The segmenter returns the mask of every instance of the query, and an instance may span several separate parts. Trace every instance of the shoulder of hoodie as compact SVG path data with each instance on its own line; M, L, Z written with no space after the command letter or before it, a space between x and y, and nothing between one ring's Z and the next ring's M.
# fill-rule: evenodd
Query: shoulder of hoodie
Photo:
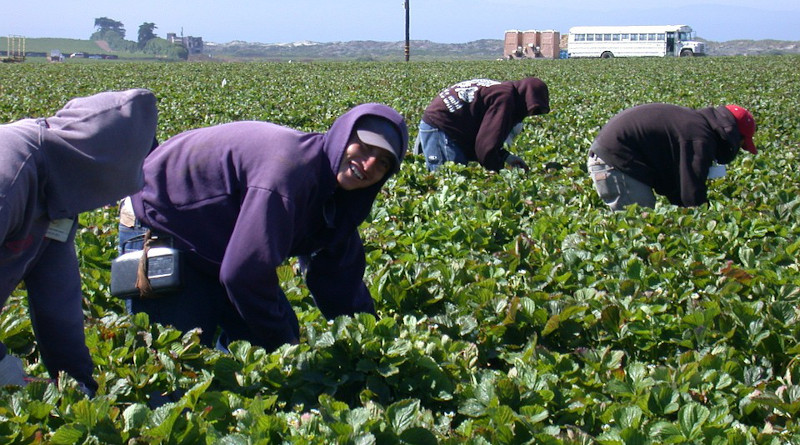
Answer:
M505 81L492 85L479 87L475 95L489 102L504 101L518 94L512 82L513 81Z
M0 179L3 183L0 187L6 187L19 173L20 169L29 164L39 162L40 156L41 141L39 136L41 128L35 119L23 119L10 123L0 125L0 171Z
M83 120L90 119L98 115L121 108L129 104L137 103L141 106L150 108L156 113L156 97L154 93L148 89L138 88L120 91L109 91L100 93L90 96L74 98L68 102L58 111L54 117L58 117L62 113L82 109L90 110L89 112L81 116L79 120Z
M231 153L236 160L237 167L242 169L241 173L247 177L247 183L242 185L248 188L262 189L278 193L285 198L292 199L299 191L316 188L321 174L328 164L323 148L323 133L307 132L265 121L238 121L188 131L201 138L203 134L209 134L216 138L221 138L227 142L226 147L219 147L225 152ZM298 151L299 147L305 143L312 147L311 151Z

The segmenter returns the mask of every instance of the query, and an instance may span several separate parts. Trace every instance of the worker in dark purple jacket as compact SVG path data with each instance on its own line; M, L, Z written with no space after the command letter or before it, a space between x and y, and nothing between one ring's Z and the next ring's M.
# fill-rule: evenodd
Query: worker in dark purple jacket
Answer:
M756 128L755 120L749 111L736 105L703 108L698 110L669 104L654 103L636 106L623 111L611 118L598 134L590 149L587 164L590 176L601 199L614 210L621 210L634 202L644 207L655 206L655 192L666 197L672 204L685 207L696 206L707 202L707 179L724 175L724 165L730 163L742 148L753 154L757 153L753 138Z
M183 288L148 298L132 298L128 305L133 312L147 312L152 320L184 330L200 327L204 344L226 346L229 341L242 339L271 350L283 344L298 342L299 328L294 311L281 289L276 269L290 257L299 257L308 287L320 311L328 318L362 312L375 314L373 300L363 280L366 259L357 226L367 217L377 193L392 174L398 171L409 141L405 121L395 110L381 104L362 104L340 116L326 133L307 133L265 122L250 121L230 123L184 132L164 142L144 162L145 187L131 198L132 215L122 208L120 233L121 253L141 248L141 235L147 231L181 251L185 260ZM215 339L218 327L224 335Z
M63 370L80 382L87 393L92 394L98 387L92 376L93 365L84 337L81 284L74 242L78 214L108 204L137 191L142 184L142 162L154 143L157 118L156 99L150 91L140 89L117 92L107 92L71 100L52 117L41 119L26 119L0 126L0 291L0 300L3 304L20 282L25 283L31 320L41 357L51 377L55 378ZM7 353L6 347L0 343L0 385L25 385L26 377L20 359Z
M525 117L549 113L550 109L548 88L543 81L534 76L519 80L502 82L486 79L475 79L461 82L440 91L425 110L419 125L419 132L415 147L415 153L423 153L429 170L434 170L447 161L465 164L471 161L476 161L489 170L497 171L505 167L529 169L527 165L519 156L512 154L506 149L521 130L521 123Z

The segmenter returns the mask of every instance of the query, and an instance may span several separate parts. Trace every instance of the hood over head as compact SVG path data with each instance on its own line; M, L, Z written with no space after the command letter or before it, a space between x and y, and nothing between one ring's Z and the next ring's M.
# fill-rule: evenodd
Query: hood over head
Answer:
M723 164L727 164L733 161L737 155L742 144L742 136L738 129L736 120L731 112L724 106L701 108L697 111L704 116L714 131L719 137L722 143L718 146L715 158L718 163Z
M359 129L361 123L372 121L370 128L374 127L374 118L380 118L380 132L384 134L392 128L396 133L386 138L393 151L397 161L395 169L386 174L384 178L369 187L348 191L338 188L334 194L335 215L336 227L350 227L354 229L366 218L379 191L391 175L399 171L399 167L406 153L408 144L408 133L406 121L397 111L386 105L374 103L369 103L356 106L338 118L324 135L323 149L327 155L334 178L335 177L353 131Z
M549 100L549 91L545 82L538 78L534 77L530 77L511 82L518 94L518 108L527 110L526 116L540 115L549 113L550 109Z
M376 117L390 125L386 128L384 124L379 124L382 132L392 128L397 132L389 138L395 142L391 144L395 157L398 161L398 168L391 172L380 182L372 186L379 189L390 175L399 170L399 164L405 156L408 144L408 132L405 120L397 111L386 105L374 103L369 103L356 106L338 118L324 136L324 149L329 159L334 176L338 173L338 169L353 131L358 126L360 131L362 122L373 128Z
M74 216L81 212L105 205L139 190L143 186L142 161L154 146L157 120L156 97L147 89L132 89L117 92L105 92L86 97L76 98L70 101L52 117L39 120L41 145L47 167L48 182L45 188L49 217L55 219Z

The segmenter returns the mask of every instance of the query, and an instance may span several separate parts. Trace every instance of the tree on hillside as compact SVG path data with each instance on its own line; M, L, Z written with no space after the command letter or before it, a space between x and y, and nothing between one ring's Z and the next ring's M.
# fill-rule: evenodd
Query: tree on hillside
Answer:
M126 32L123 23L114 20L106 17L95 18L94 24L95 28L100 28L92 35L95 35L99 33L104 34L111 32L118 34L121 39L124 39Z
M96 18L94 23L97 30L91 35L90 39L94 41L105 41L112 50L117 51L132 51L136 49L136 42L128 41L124 39L126 31L122 23L106 17Z
M148 41L157 38L153 31L158 27L153 23L145 22L139 26L138 35L138 47L140 50L144 48Z

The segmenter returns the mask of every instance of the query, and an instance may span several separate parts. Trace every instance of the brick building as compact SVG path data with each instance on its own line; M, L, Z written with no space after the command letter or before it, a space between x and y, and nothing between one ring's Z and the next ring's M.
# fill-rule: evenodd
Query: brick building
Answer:
M560 55L560 32L552 30L529 30L525 31L513 30L507 30L505 34L503 57L507 59L520 58L540 58L557 59Z
M202 37L182 36L177 36L176 33L167 33L166 39L171 43L175 43L180 44L188 50L190 54L198 54L202 53L203 49L203 42Z

